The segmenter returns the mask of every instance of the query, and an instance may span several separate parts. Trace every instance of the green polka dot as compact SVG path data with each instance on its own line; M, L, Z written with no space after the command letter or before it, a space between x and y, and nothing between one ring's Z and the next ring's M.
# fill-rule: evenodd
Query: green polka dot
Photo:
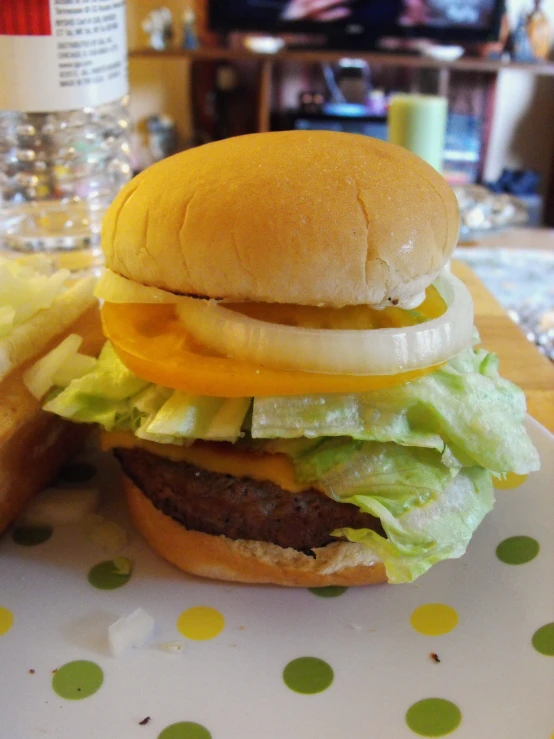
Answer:
M80 483L89 481L96 475L97 471L95 467L92 464L84 462L77 462L66 466L60 473L59 479L65 482L72 483Z
M34 546L39 545L47 541L52 535L53 531L50 526L45 525L43 526L18 526L13 529L12 536L14 542L22 546Z
M283 679L288 688L296 692L304 694L313 694L321 692L328 688L332 683L334 676L333 670L328 663L318 658L310 657L300 657L288 663L283 671Z
M541 654L548 656L554 656L554 622L545 625L540 628L533 634L532 641L533 647Z
M447 700L438 698L430 698L419 701L411 706L406 713L406 722L409 728L415 733L421 736L428 737L442 737L454 731L459 725L461 721L461 713L458 707L453 703Z
M212 739L212 735L206 728L195 722L178 722L167 727L158 735L158 739Z
M128 582L132 574L132 562L124 558L120 558L129 563L129 568L122 568L115 560L107 560L99 563L91 568L88 574L88 581L94 587L103 590L112 590L123 586Z
M310 591L316 595L323 598L331 598L339 596L343 594L347 590L347 586L327 586L325 587L319 587L309 588Z
M70 700L79 700L90 696L97 692L103 682L103 671L98 665L90 661L82 660L67 663L57 670L54 675L52 681L52 686L54 690L60 697Z
M520 535L511 537L504 540L496 547L496 554L499 560L506 564L513 565L518 565L527 563L534 559L537 555L539 551L539 543L532 537Z

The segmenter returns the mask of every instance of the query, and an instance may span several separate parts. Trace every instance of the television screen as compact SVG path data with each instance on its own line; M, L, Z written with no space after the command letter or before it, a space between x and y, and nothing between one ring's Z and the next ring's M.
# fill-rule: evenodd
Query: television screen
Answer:
M210 27L215 30L226 31L250 31L316 33L330 35L362 35L375 38L385 36L438 38L442 40L465 40L482 41L495 38L505 0L255 0L210 0L209 7Z

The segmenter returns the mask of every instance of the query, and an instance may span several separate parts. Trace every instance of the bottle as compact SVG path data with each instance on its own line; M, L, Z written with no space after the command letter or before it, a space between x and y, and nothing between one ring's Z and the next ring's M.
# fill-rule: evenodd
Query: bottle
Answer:
M89 248L98 253L102 217L114 197L132 174L129 143L130 121L127 109L128 83L124 0L98 1L86 0L3 0L8 7L0 14L0 148L0 247L21 252L56 252Z
M527 31L531 47L535 58L543 60L547 59L549 54L552 40L552 34L549 21L542 7L542 0L534 0L534 9L527 17Z
M199 43L196 28L196 15L193 8L187 8L184 12L182 17L183 25L183 34L181 46L185 49L193 50L199 48Z
M519 16L518 21L513 33L513 45L512 56L515 61L526 63L530 63L536 61L532 47L530 42L526 20L524 13L522 12Z

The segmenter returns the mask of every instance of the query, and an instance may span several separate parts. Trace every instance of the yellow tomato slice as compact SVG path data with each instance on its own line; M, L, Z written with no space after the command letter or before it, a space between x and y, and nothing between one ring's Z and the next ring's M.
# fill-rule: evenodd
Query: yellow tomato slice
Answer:
M106 303L101 311L105 335L112 341L117 352L127 367L141 377L155 383L195 394L222 397L240 397L307 394L330 392L361 392L401 384L433 371L435 367L387 376L361 376L337 375L275 369L247 362L219 356L198 344L186 333L176 317L172 305L116 304Z
M102 309L102 321L105 334L126 366L137 375L151 382L194 394L221 397L242 397L347 392L361 392L388 387L407 382L433 371L435 366L394 375L376 376L339 375L275 369L257 364L221 356L198 344L184 329L176 316L173 305L131 304L105 303ZM440 297L430 296L430 307L424 304L417 309L421 318L431 318L443 312L445 307ZM398 321L397 309L389 309L395 311L393 320Z

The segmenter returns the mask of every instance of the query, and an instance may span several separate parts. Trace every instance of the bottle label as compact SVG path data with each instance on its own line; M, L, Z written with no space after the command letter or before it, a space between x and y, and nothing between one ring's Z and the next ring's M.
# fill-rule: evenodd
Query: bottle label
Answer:
M128 92L128 83L125 14L125 0L0 0L0 110L13 110L29 112L61 111L101 105L120 98Z

